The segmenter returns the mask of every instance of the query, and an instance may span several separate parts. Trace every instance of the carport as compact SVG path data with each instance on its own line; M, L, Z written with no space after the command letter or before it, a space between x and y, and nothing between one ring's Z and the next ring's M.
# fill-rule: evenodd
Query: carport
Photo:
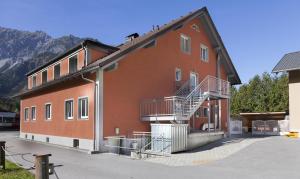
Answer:
M240 113L240 117L242 118L244 131L248 132L252 132L252 134L260 134L265 135L263 134L270 135L278 135L282 132L288 131L288 116L287 118L288 113L286 112L263 112L261 113Z

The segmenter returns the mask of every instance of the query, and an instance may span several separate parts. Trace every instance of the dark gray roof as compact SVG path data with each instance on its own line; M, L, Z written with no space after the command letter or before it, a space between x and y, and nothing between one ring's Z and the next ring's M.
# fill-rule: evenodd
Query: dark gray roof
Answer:
M55 62L60 60L66 56L74 52L79 49L88 44L90 44L101 47L101 48L106 49L110 52L109 53L113 52L117 50L118 50L118 48L105 44L102 43L92 39L84 39L84 40L73 47L69 49L65 52L55 57L48 62L32 70L25 75L28 76L50 65L51 64L55 63Z
M299 70L300 68L300 51L296 52L290 53L284 55L283 57L274 68L272 71L273 72L283 72L288 71Z

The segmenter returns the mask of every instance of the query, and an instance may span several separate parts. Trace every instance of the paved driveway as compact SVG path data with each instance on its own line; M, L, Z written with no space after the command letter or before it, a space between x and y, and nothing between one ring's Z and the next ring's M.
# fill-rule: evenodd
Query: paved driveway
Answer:
M0 132L0 140L6 140L9 151L27 153L51 153L52 157L49 159L57 165L63 166L55 168L59 178L76 179L86 178L91 179L96 178L115 179L120 178L139 179L168 178L172 179L191 178L207 178L211 179L218 178L226 179L241 178L265 178L269 179L276 178L283 178L296 179L300 178L300 174L299 170L300 164L300 139L291 139L284 137L274 137L263 140L259 140L246 147L231 154L227 157L216 161L211 161L208 163L201 163L191 166L169 166L141 160L135 160L110 154L103 154L89 155L85 153L67 149L31 142L22 141L13 137L17 133ZM30 155L25 155L25 159L30 160L34 160ZM23 162L27 167L32 164ZM16 158L19 162L24 160ZM54 175L50 178L56 178Z

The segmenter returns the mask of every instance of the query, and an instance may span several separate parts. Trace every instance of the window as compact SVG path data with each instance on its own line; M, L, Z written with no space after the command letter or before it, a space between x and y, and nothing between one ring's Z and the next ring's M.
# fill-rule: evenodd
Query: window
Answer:
M52 115L51 112L52 114L51 104L46 104L45 107L45 118L46 120L50 120Z
M208 108L204 107L206 108L203 108L203 115L204 117L208 117Z
M191 41L190 37L187 36L182 34L180 38L180 41L181 51L185 53L191 53Z
M202 44L201 45L201 60L206 61L204 62L208 62L208 61L209 55L208 57L209 52L208 51L208 47Z
M73 119L73 100L66 100L65 103L65 119Z
M31 118L32 120L36 120L36 107L32 107L31 110Z
M54 66L54 79L56 79L60 77L60 64L58 64Z
M86 97L82 98L80 98L78 102L78 112L79 116L81 119L85 119L88 118L88 98Z
M35 75L33 76L32 77L32 87L36 87L36 75Z
M175 81L181 81L182 76L181 73L181 69L177 68L175 70Z
M47 81L47 71L48 70L42 72L42 84L46 83Z
M191 28L198 32L200 32L200 29L198 25L196 24L194 24L190 27L193 27Z
M69 59L69 73L73 73L77 71L77 55L75 55L70 58Z
M25 108L24 111L24 120L27 121L29 120L29 108Z

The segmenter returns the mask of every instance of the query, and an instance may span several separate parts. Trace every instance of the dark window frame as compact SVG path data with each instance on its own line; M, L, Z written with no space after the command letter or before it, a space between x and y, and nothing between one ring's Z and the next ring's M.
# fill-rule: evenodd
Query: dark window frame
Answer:
M32 78L32 88L36 87L36 83L37 85L36 81L37 77L36 79L36 75L33 75Z
M69 70L69 73L73 73L77 71L78 71L78 55L77 54L69 58L69 62L68 66Z
M54 79L58 79L60 77L61 73L61 67L60 63L55 65L54 65L53 69L54 67L53 71L54 69Z
M46 70L42 72L42 84L43 84L47 83L48 79L48 71ZM45 76L45 74L46 74L46 75Z

